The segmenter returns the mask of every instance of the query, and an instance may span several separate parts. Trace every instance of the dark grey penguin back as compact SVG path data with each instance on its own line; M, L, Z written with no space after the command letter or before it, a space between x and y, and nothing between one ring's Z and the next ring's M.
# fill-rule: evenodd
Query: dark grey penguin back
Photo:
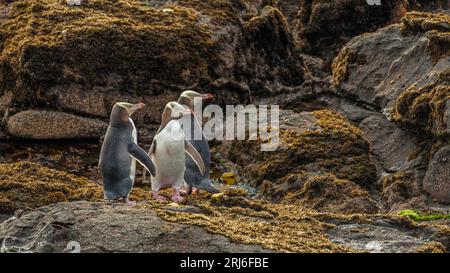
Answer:
M133 130L133 126L129 120L128 112L122 107L115 105L111 113L109 126L101 148L99 166L103 179L103 183L105 198L111 200L127 197L133 185L133 184L130 178L130 172L132 160L128 152L128 146L133 140L132 134Z
M196 149L202 157L205 165L205 172L203 176L201 173L196 164L190 156L186 156L186 160L185 181L189 186L209 191L210 192L218 192L211 184L210 175L210 166L211 158L208 141L204 137L203 132L201 135L201 139L194 139L195 130L202 130L199 123L198 123L193 115L185 117L189 119L191 131L186 136L188 140Z

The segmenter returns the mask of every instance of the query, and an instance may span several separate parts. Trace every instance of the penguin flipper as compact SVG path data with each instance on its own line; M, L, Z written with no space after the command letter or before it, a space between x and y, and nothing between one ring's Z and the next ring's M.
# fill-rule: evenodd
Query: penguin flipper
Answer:
M152 156L150 155L154 154L156 147L156 139L154 138L148 153L147 154L148 156ZM142 179L143 183L145 183L146 175L147 170L144 168L142 175Z
M187 140L185 142L185 151L192 159L196 164L200 171L201 175L204 175L205 171L205 165L203 160L200 154L199 153L191 143Z
M140 164L144 166L147 171L148 171L154 176L156 172L155 173L155 168L154 164L150 158L144 150L135 143L131 142L128 147L128 153L140 163Z

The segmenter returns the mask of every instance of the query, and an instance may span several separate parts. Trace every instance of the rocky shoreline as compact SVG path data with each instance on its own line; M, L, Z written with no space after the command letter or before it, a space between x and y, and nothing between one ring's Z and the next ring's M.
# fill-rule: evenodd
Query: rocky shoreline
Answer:
M105 0L86 1L79 7L69 7L62 1L41 0L19 1L7 5L0 3L0 220L0 239L8 246L1 251L63 252L70 240L80 241L83 251L102 252L158 252L185 251L178 246L179 233L196 240L190 247L201 252L253 252L270 251L293 252L449 252L450 246L450 14L448 1L393 1L379 7L366 6L365 1L346 0L330 3L326 1L194 0L163 1ZM110 109L116 100L142 101L148 105L135 119L142 147L148 149L165 103L174 99L186 88L215 94L214 104L280 104L280 147L276 152L262 153L259 149L260 141L213 141L212 161L217 172L234 172L237 185L223 187L224 194L191 196L181 205L157 204L151 200L147 184L138 184L131 198L139 202L135 208L103 202L96 153L106 128ZM89 237L88 230L94 233L97 227L129 235L121 244ZM143 241L139 244L136 230L148 230L148 222L158 231L139 233ZM125 220L135 225L113 224ZM411 210L421 217L411 217Z

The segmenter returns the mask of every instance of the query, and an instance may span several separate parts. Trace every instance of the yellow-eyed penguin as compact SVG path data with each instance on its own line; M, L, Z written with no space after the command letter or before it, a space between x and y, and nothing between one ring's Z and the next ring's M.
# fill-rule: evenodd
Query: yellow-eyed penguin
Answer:
M128 196L134 184L136 167L136 160L146 168L151 174L155 175L155 166L145 151L137 145L137 132L133 121L130 117L136 110L145 107L143 103L134 104L123 102L118 102L113 107L110 117L110 123L101 148L99 166L103 179L103 186L105 199L112 200L120 200L127 203L134 203L129 201Z
M186 138L180 120L183 116L191 114L190 110L185 108L177 102L169 102L165 108L161 120L161 125L153 140L149 153L151 158L155 164L156 168L156 175L151 177L151 185L154 199L165 202L166 198L158 195L160 189L169 187L173 187L172 201L177 202L184 200L180 195L180 189L184 182L185 162L185 153L189 155L195 163L201 174L205 174L205 166L202 157L198 152Z
M208 141L204 137L202 128L199 122L202 118L202 116L195 116L194 107L194 101L197 97L202 101L214 98L212 94L201 94L192 90L186 90L179 96L178 103L191 110L192 114L183 116L183 124L189 124L191 128L184 127L185 134L188 140L200 154L205 164L205 173L200 173L195 163L190 157L186 157L186 169L185 173L186 193L190 194L193 190L200 189L205 190L211 193L218 193L217 189L213 187L210 178L210 164L211 158ZM199 139L195 138L196 134L194 133L197 131L201 132Z

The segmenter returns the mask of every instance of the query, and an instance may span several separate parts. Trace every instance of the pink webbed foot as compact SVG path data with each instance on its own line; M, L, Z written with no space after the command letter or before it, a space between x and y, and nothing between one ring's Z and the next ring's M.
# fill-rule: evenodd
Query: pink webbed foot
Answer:
M178 202L176 203L181 202L184 200L184 199L185 198L179 195L173 195L171 198L171 200L174 202Z
M174 202L180 202L184 200L185 199L181 196L180 195L180 190L176 189L173 190L173 196L172 194L171 200Z
M135 204L136 206L136 202L134 201L130 201L128 197L124 198L120 198L122 199L118 200L128 205L134 206Z
M167 198L163 196L160 196L157 192L153 192L153 197L156 201L163 202L167 201Z

